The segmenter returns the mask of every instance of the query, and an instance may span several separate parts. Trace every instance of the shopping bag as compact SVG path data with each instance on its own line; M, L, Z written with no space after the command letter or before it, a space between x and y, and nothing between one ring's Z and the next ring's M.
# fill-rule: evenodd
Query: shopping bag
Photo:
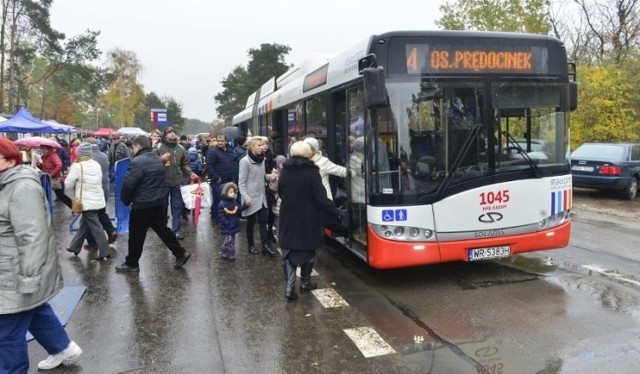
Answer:
M186 209L194 209L195 207L196 198L200 198L200 206L203 208L211 207L212 201L209 183L205 182L200 182L199 177L195 183L185 185L181 187L181 195Z
M60 190L63 188L62 181L60 177L56 178L51 178L51 186L53 190Z

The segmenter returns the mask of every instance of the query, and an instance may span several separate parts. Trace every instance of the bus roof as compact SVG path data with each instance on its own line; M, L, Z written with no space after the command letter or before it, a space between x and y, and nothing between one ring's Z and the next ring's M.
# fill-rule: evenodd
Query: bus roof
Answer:
M255 104L259 113L285 106L325 90L343 85L359 78L358 64L359 60L371 52L373 43L384 43L395 37L449 37L470 39L477 38L493 38L517 40L544 41L557 44L558 47L564 48L563 43L557 39L547 35L503 32L440 30L432 30L430 31L394 31L370 36L338 54L315 54L311 56L298 66L292 68L280 76L275 78L275 86L273 86L272 78L248 98L245 109L233 117L232 123L236 124L251 118ZM260 91L268 86L264 93Z

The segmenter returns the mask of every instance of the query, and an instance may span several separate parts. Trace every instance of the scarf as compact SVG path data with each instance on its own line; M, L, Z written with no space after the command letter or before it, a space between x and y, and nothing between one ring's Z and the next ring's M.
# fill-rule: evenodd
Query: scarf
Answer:
M247 154L250 158L250 159L256 163L261 163L264 161L265 157L265 155L264 154L258 155L254 155L252 151L250 150L246 152L248 153Z

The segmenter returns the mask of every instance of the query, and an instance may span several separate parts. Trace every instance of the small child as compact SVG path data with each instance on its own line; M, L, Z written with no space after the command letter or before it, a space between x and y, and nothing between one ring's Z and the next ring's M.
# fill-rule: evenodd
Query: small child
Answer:
M200 156L196 148L195 147L191 147L188 151L189 161L189 165L191 169L196 175L201 176L203 169L202 160L201 162Z
M221 251L221 257L226 260L235 261L235 236L240 230L239 220L241 213L247 206L238 203L236 199L237 187L232 181L223 186L221 194L222 198L217 207L217 217L220 224L220 231L223 236L224 234L224 239Z
M269 183L269 187L270 191L275 195L276 202L272 207L272 211L275 217L274 222L274 226L275 232L274 234L277 239L279 231L279 215L281 200L278 194L278 185L280 174L283 170L283 166L287 159L284 155L278 155L275 159L276 164L277 168L272 171L272 175L277 177Z

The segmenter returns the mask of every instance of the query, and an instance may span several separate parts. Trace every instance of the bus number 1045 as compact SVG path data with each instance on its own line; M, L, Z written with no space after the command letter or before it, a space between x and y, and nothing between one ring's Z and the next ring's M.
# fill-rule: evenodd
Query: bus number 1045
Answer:
M480 204L483 205L498 203L507 203L510 199L509 194L509 190L501 190L503 191L494 192L480 193Z

